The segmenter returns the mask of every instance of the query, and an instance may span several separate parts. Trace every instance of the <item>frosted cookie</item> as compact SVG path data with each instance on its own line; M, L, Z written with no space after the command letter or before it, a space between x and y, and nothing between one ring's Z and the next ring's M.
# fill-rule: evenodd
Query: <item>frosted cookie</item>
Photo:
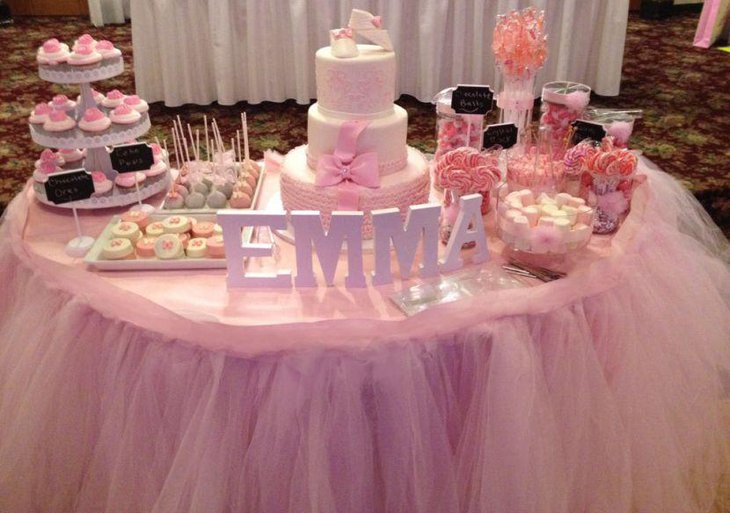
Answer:
M165 232L163 224L160 222L151 222L145 229L147 236L154 237L158 237L164 234Z
M61 94L53 97L53 98L48 104L53 110L72 111L76 108L76 102L71 100L66 96Z
M207 250L207 243L205 238L194 238L189 241L186 250L187 256L191 258L202 258L206 256Z
M100 53L95 50L91 45L79 45L69 54L67 61L68 64L74 66L83 66L96 64L102 61L102 57Z
M66 111L60 110L53 110L49 115L47 120L43 125L43 129L49 132L60 132L70 130L76 126L76 121L67 115Z
M141 118L141 114L127 105L123 104L113 109L109 116L113 123L126 125L131 124L138 122Z
M137 241L135 245L137 256L141 258L151 258L155 257L155 244L158 237L152 237L146 236L141 238Z
M207 255L211 258L225 258L225 252L223 240L222 235L215 235L206 239L207 249Z
M125 105L127 105L135 110L140 113L144 113L148 111L149 107L146 101L142 100L138 95L130 95L125 97L123 101Z
M156 239L154 250L157 257L165 260L181 258L184 254L183 245L179 238L176 234L165 234Z
M192 231L193 237L198 238L202 238L206 239L214 235L214 230L215 224L211 222L204 221L200 221L192 227Z
M191 223L189 218L185 216L170 216L162 221L163 228L166 233L170 233L175 234L187 232L191 229Z
M108 193L112 190L113 185L112 181L108 179L104 173L100 171L95 171L91 173L93 181L95 191L93 195L96 197L102 196Z
M116 177L115 182L116 185L123 188L130 188L135 187L135 185L143 182L146 178L143 172L131 172L129 173L121 173Z
M95 50L101 54L103 59L110 59L122 56L122 53L119 49L115 47L111 41L105 40L96 41Z
M113 238L105 243L102 249L102 258L109 260L117 260L134 258L134 249L130 240L125 238Z
M68 44L60 43L58 39L53 38L44 42L42 46L38 48L37 55L37 61L39 64L54 65L66 62L70 54Z
M143 211L139 210L130 210L120 215L122 222L129 222L137 224L142 231L149 225L150 221L149 214Z
M125 96L123 93L116 89L108 92L101 102L103 107L113 109L123 104Z
M135 243L142 235L138 225L132 222L127 222L121 221L112 227L111 233L113 238L124 238L129 239Z
M47 120L50 113L52 109L48 104L42 103L36 105L31 113L28 119L29 123L36 124L43 124Z
M87 132L100 132L109 128L111 124L111 121L102 111L95 107L86 110L82 118L78 123L79 128Z

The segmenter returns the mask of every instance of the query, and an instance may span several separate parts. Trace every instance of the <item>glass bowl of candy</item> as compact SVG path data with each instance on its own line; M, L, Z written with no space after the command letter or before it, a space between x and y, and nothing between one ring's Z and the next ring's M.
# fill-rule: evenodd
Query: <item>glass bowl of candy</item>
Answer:
M498 235L505 245L508 251L522 255L561 256L584 247L588 244L593 230L594 208L587 205L584 199L565 193L537 193L530 189L522 188L510 189L509 185L505 184L498 189L496 224Z
M543 87L541 98L541 106L540 127L548 127L552 140L552 149L555 158L561 158L567 147L572 123L581 118L590 100L591 88L584 84L572 82L559 81L546 83Z

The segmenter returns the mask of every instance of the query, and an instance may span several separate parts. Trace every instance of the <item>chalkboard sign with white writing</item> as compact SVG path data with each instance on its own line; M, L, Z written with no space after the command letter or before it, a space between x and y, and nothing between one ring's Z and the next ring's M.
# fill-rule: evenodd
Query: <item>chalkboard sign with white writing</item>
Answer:
M518 129L514 123L503 123L501 124L489 125L484 134L483 143L483 147L487 149L497 145L501 146L504 150L510 148L516 144L518 139Z
M577 120L572 123L574 130L572 140L572 144L577 144L585 139L591 139L599 143L606 135L606 131L602 124L581 120Z
M492 110L493 93L491 89L488 85L465 85L459 84L452 94L451 107L456 113L463 114L476 114L485 115Z
M94 192L94 186L92 176L84 169L82 168L48 175L48 178L44 185L47 198L55 204L61 204L88 199Z
M147 170L154 164L154 160L152 148L147 143L134 143L131 144L115 146L110 155L113 169L120 173L126 173Z

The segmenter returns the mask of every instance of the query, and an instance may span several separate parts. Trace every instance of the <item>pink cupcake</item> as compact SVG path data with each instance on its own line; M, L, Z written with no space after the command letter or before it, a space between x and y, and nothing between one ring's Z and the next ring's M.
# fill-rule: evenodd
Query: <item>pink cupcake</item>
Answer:
M137 123L141 118L141 114L128 105L123 104L114 109L110 114L110 118L113 123L127 125Z
M36 105L32 112L29 118L29 122L32 124L43 124L48 118L48 116L52 109L48 104L42 103Z
M95 49L97 42L89 33L85 33L76 40L73 45L71 49L75 51L79 46L90 46Z
M101 171L93 171L91 174L94 186L95 191L93 196L98 197L102 196L107 195L111 192L113 185L112 181L107 178L105 174Z
M121 51L113 45L113 43L107 40L101 40L96 43L95 48L97 52L101 54L103 59L110 59L118 57L122 55Z
M76 66L85 66L99 63L102 59L101 54L94 49L91 45L78 45L70 54L67 61L69 65Z
M47 181L48 175L62 171L60 170L62 169L53 162L47 161L41 163L39 167L33 172L33 177L36 182L43 183Z
M144 113L148 111L149 107L146 101L142 100L138 95L129 95L124 98L124 103L140 113Z
M44 149L41 153L39 159L35 161L34 168L38 169L42 163L46 162L50 162L57 166L61 167L65 165L65 160L63 156L59 153L55 153L50 149Z
M39 64L50 65L55 65L66 62L69 56L69 49L67 45L59 42L58 39L52 38L43 43L43 45L38 49L37 56L37 61Z
M79 120L78 125L81 130L88 132L100 132L108 129L111 124L111 120L100 110L94 107L86 110L81 120Z
M72 101L65 95L60 94L53 97L52 101L48 103L49 107L55 110L72 111L76 108L76 102Z
M43 129L49 132L60 132L70 130L76 126L76 122L73 118L69 117L65 110L55 110L50 113L48 118L43 125Z
M125 96L123 93L116 89L115 89L107 93L106 97L101 102L104 107L111 109L115 108L123 104Z

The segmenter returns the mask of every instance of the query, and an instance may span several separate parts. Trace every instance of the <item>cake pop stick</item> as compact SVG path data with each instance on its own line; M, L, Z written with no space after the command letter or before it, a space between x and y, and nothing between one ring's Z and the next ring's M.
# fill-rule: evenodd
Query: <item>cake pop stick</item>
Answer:
M187 127L188 134L190 138L190 143L192 147L193 155L195 160L198 161L199 159L198 151L194 143L195 143L195 139L193 136L192 130L190 125L188 122Z
M248 169L249 162L250 158L249 149L248 128L247 123L247 116L245 112L242 115L243 130L244 146L244 160L246 168Z
M242 161L243 157L241 150L241 146L240 131L238 130L237 129L236 134L237 149L238 157L238 162Z
M204 131L206 147L206 153L208 156L208 160L210 160L210 143L208 130L208 126L207 115L204 115Z
M180 168L179 148L175 131L173 127L172 133L173 145L175 153L175 160L177 169L181 169Z

